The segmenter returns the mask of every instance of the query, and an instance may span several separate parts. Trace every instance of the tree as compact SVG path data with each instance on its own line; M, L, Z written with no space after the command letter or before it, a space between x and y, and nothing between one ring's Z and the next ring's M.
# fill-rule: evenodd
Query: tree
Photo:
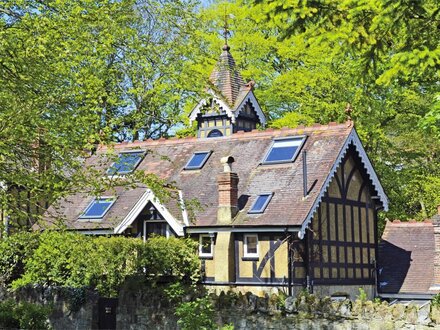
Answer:
M345 121L348 117L344 110L349 102L352 117L366 149L380 176L390 199L391 211L386 215L391 218L423 218L434 214L436 205L440 202L438 179L440 174L438 103L438 47L439 43L438 20L438 10L433 1L338 1L257 1L214 4L202 13L208 35L220 30L224 22L224 13L229 13L229 23L232 35L229 41L234 56L244 76L257 82L256 93L263 108L272 120L271 126L276 127L310 123L310 117L316 122ZM207 38L219 50L220 42Z
M0 8L0 206L15 220L21 219L24 226L44 209L47 203L72 189L89 184L97 188L95 173L87 175L82 171L83 161L96 148L96 144L131 139L164 136L180 117L179 108L191 90L186 87L186 62L192 53L185 43L194 28L194 2L187 1L124 0L120 1L100 0L68 1L4 0Z

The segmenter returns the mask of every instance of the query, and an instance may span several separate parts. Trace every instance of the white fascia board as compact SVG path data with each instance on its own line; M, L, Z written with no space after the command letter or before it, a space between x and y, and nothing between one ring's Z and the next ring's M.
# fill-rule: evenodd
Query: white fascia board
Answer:
M267 125L266 124L266 117L263 112L253 92L249 91L245 98L243 100L238 106L236 109L238 110L236 111L235 112L235 117L239 117L238 116L246 103L246 102L250 101L254 108L259 118L262 125L263 126Z
M370 179L374 187L378 194L379 199L382 203L385 211L388 211L388 199L376 173L370 161L354 128L353 128L343 146L325 181L321 190L309 212L302 225L301 229L298 233L298 237L301 239L304 237L306 228L307 228L320 204L323 197L328 188L330 183L337 171L343 159L347 152L350 145L353 144L355 147Z
M207 104L207 103L206 99L202 99L194 108L191 112L189 116L190 121L190 125L195 119L196 121L197 116L200 112L202 107L206 106Z
M229 118L231 118L232 122L235 123L235 117L233 114L232 110L227 103L226 103L221 99L217 97L216 96L214 91L210 89L208 93L212 95L213 99L213 101L217 103L219 106L223 108L227 114ZM190 125L196 119L202 108L208 104L207 100L206 99L202 99L194 108L191 112L189 116L190 121Z
M179 196L179 200L180 206L182 210L182 216L185 226L189 226L189 219L188 214L183 197L183 194L181 190L178 191Z
M150 189L146 189L145 193L141 197L135 205L130 211L120 224L114 229L114 234L122 234L135 220L149 202L151 202L178 236L183 236L183 228L181 225L158 200Z

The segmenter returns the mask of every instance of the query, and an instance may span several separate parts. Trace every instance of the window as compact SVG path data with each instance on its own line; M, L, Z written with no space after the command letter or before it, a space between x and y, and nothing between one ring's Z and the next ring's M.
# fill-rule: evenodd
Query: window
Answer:
M126 152L118 154L118 159L113 163L107 171L107 174L111 175L120 174L126 174L132 172L137 166L141 160L145 152Z
M200 235L199 238L199 256L202 257L212 257L213 255L213 237L212 239L211 235L208 235L204 234L206 235Z
M244 235L244 257L257 258L259 257L258 244L258 235L254 234L256 235Z
M289 162L293 162L300 149L305 139L304 135L300 137L287 138L279 139L275 140L272 145L269 151L264 159L263 164L278 163Z
M115 201L115 197L102 197L98 198L95 198L87 207L84 212L80 217L80 218L87 219L91 219L95 218L98 219L103 217L108 211Z
M263 213L269 203L271 199L273 194L271 193L264 193L266 194L262 194L258 195L256 199L248 212L249 213Z
M211 151L208 151L204 152L195 152L187 164L186 163L185 169L188 170L194 169L198 169L202 168L209 157L211 153Z
M214 129L209 132L207 137L210 138L219 137L223 136L223 134L220 130L216 129Z

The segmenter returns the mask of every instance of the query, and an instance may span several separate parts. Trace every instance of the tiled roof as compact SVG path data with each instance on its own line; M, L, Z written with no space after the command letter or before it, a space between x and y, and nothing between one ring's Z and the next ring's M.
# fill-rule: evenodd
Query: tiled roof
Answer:
M387 222L379 248L379 291L383 293L401 294L408 293L430 293L429 289L433 282L434 272L434 255L435 251L434 236L434 230L432 222L428 221L422 222L405 222L395 221L393 222Z
M347 142L355 133L351 122L341 124L317 125L310 127L301 126L295 129L289 129L241 132L226 137L199 139L194 138L149 140L114 145L116 153L136 149L148 151L137 170L153 173L166 180L173 183L180 189L185 200L197 199L204 209L195 211L194 226L216 226L218 198L217 176L223 169L219 159L230 155L234 157L233 170L239 177L238 195L241 209L234 221L233 226L285 226L300 227L312 215L318 201L341 156L346 150ZM77 194L64 201L60 201L59 210L69 227L78 228L113 228L124 219L145 191L145 186L126 191L119 187L117 191L118 198L110 210L99 223L88 223L77 218L93 198L82 194ZM303 148L307 151L308 181L310 186L314 185L307 198L303 198L303 181L302 158L301 153L294 162L281 164L263 165L261 163L275 138L307 135ZM196 151L212 151L211 155L201 170L183 170L184 166ZM275 193L264 213L249 215L248 210L258 195L267 192ZM88 165L101 170L103 175L112 162L101 162L107 150L105 146L98 150L97 155L88 160ZM173 217L183 224L182 210L174 200L164 204ZM48 212L53 214L55 209L53 205ZM111 196L111 191L102 194Z
M250 89L250 86L245 85L243 79L238 71L236 67L235 61L229 51L229 46L225 45L217 63L216 64L210 76L210 80L213 85L221 92L223 96L231 107L232 107L236 104L237 98L240 94L242 100Z

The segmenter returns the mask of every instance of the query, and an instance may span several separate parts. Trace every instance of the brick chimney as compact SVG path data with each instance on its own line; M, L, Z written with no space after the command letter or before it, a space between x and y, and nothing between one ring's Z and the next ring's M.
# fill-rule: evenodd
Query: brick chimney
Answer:
M434 263L434 282L431 288L429 289L434 290L440 290L440 205L438 205L437 210L437 214L432 217L432 221L434 230L434 240L435 244Z
M231 224L233 219L238 211L238 185L239 179L237 174L232 172L231 164L236 160L231 156L221 158L221 162L224 167L224 171L218 175L217 179L218 185L219 201L218 205L217 224Z

